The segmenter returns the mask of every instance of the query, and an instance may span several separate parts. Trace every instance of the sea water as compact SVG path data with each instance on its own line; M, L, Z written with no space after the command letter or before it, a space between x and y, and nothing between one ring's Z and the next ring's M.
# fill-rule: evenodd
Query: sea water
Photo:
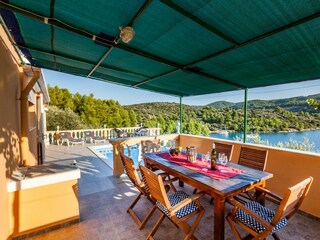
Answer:
M313 143L315 146L315 151L318 152L320 151L320 130L314 130L312 131L295 132L283 133L260 133L259 135L260 139L264 141L268 141L270 144L274 145L280 142L289 142L290 140L294 140L298 142L303 142L305 137L309 139L309 143ZM232 133L231 131L228 135L224 134L216 134L214 133L210 134L211 137L223 139L234 140L237 138L242 138L243 134L242 132ZM249 138L248 137L247 142L251 142L254 140Z

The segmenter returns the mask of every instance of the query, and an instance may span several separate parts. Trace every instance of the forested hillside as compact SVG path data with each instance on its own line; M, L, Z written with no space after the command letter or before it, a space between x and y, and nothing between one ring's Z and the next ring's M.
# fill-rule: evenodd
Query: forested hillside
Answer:
M320 113L298 112L293 112L287 111L277 105L273 108L265 109L249 109L248 114L248 126L250 131L257 132L299 131L307 129L313 129L320 128ZM183 114L184 124L187 125L190 121L198 122L208 127L212 131L222 129L241 131L243 130L243 123L244 117L242 109L233 109L229 107L221 109L205 106L204 107L183 105ZM173 124L175 122L179 120L179 104L173 103L161 103L152 103L138 104L126 106L126 108L134 110L139 120L149 125L155 125L156 122L165 122Z
M139 124L149 127L161 127L161 133L172 133L177 131L176 125L179 120L179 104L158 102L121 106L117 101L96 99L92 93L88 96L77 93L72 95L67 89L61 89L57 87L49 87L49 92L51 100L47 116L48 130L55 130L58 125L61 130L68 129L101 128L105 125L107 128L116 127L133 127ZM268 104L264 101L252 101L258 108L249 107L248 116L248 125L250 131L258 132L296 131L320 128L320 113L316 113L300 111L298 112L285 110L290 104L293 108L294 103L302 101L302 98L298 97L297 98L273 100ZM243 130L243 110L235 108L230 104L226 103L228 107L224 108L216 108L209 106L197 106L183 105L183 132L186 133L206 136L211 131L222 129L241 131ZM218 106L222 107L223 103L221 101ZM273 105L276 101L279 105Z
M320 100L320 94L314 94L316 95L312 95L305 97L299 96L301 97L295 97L282 99L270 100L254 100L248 101L248 107L255 110L260 109L274 109L277 105L285 110L293 112L298 112L302 111L311 113L315 113L316 111L313 106L308 105L307 100L308 99L312 98L318 100ZM207 105L216 108L220 108L218 109L229 107L235 109L243 109L244 104L243 103L243 102L238 103L234 103L225 101L220 101L209 104Z
M112 100L103 100L94 98L93 93L88 96L77 93L73 95L66 89L61 89L56 86L51 88L49 85L48 89L50 97L50 104L48 108L47 119L47 130L55 130L58 125L61 130L70 129L98 128L102 128L104 125L108 128L117 127L129 127L137 125L137 120L134 110L127 110L116 101Z

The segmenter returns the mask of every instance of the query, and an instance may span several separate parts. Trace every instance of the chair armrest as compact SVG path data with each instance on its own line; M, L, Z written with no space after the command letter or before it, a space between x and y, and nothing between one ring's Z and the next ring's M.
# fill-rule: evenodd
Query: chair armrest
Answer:
M162 178L163 179L169 176L170 176L170 174L161 170L157 169L159 170L154 171L156 174L161 176Z
M246 213L262 224L266 228L270 226L270 223L265 220L258 215L253 212L248 208L244 205L235 200L236 199L231 198L227 198L227 202L235 207L234 208L232 211L232 216L234 217L235 214L238 209L239 209Z
M200 192L189 197L185 199L173 207L170 211L170 215L173 216L176 212L190 203L198 199L204 195L205 193L201 191L202 192Z
M166 177L170 175L169 173L165 172L164 172L161 170L157 170L153 172L157 173L156 174L161 176L162 177Z
M175 178L177 177L167 180L163 181L164 185L167 185L178 180L179 180L179 178Z
M278 195L265 188L259 187L254 188L258 191L259 191L274 198L278 201L280 202L282 201L282 197L281 197Z

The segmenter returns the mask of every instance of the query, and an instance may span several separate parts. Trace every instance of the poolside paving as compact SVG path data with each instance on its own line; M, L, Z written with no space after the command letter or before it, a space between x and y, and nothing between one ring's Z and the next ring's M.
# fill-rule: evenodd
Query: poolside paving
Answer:
M76 160L81 171L81 177L79 180L79 195L81 222L31 238L35 240L46 239L67 239L73 240L84 239L93 240L100 239L121 240L128 239L132 240L145 239L160 215L157 210L143 230L138 230L137 226L130 216L126 211L127 208L138 193L129 180L124 174L121 178L113 178L112 169L98 158L87 148L88 144L84 146L63 146L49 145L46 149L46 162L70 159ZM288 225L277 233L282 239L299 240L320 240L320 220L310 217L298 212L290 221ZM213 239L213 207L209 202L211 197L205 196L200 200L206 211L194 235L199 239ZM174 240L184 238L184 234L169 221L165 219L154 237L157 239ZM140 200L135 208L136 212L142 217L146 215L151 206L147 199ZM228 224L226 222L225 239L234 239ZM182 189L191 194L194 189L187 185ZM230 212L230 207L227 206L226 212ZM268 202L270 207L273 203ZM266 239L274 239L270 237Z

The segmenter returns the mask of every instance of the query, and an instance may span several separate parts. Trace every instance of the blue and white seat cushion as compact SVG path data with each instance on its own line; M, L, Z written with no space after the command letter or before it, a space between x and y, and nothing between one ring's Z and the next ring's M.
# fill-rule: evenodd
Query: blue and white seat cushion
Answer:
M167 196L172 207L179 203L185 199L189 197L189 195L182 191L178 191L174 193ZM197 210L198 208L196 203L194 202L192 202L188 204L187 205L176 212L176 216L177 218L181 218ZM169 213L168 210L161 202L157 201L156 204L160 210L166 214L170 219L171 217Z
M239 209L236 213L235 218L237 219L245 225L258 233L262 233L265 229L265 227L251 216ZM268 222L270 223L275 215L275 211L269 209L263 206L257 202L252 201L246 203L245 206ZM271 234L283 227L288 223L288 219L284 218L279 221L279 222L273 229L271 233L269 234Z

